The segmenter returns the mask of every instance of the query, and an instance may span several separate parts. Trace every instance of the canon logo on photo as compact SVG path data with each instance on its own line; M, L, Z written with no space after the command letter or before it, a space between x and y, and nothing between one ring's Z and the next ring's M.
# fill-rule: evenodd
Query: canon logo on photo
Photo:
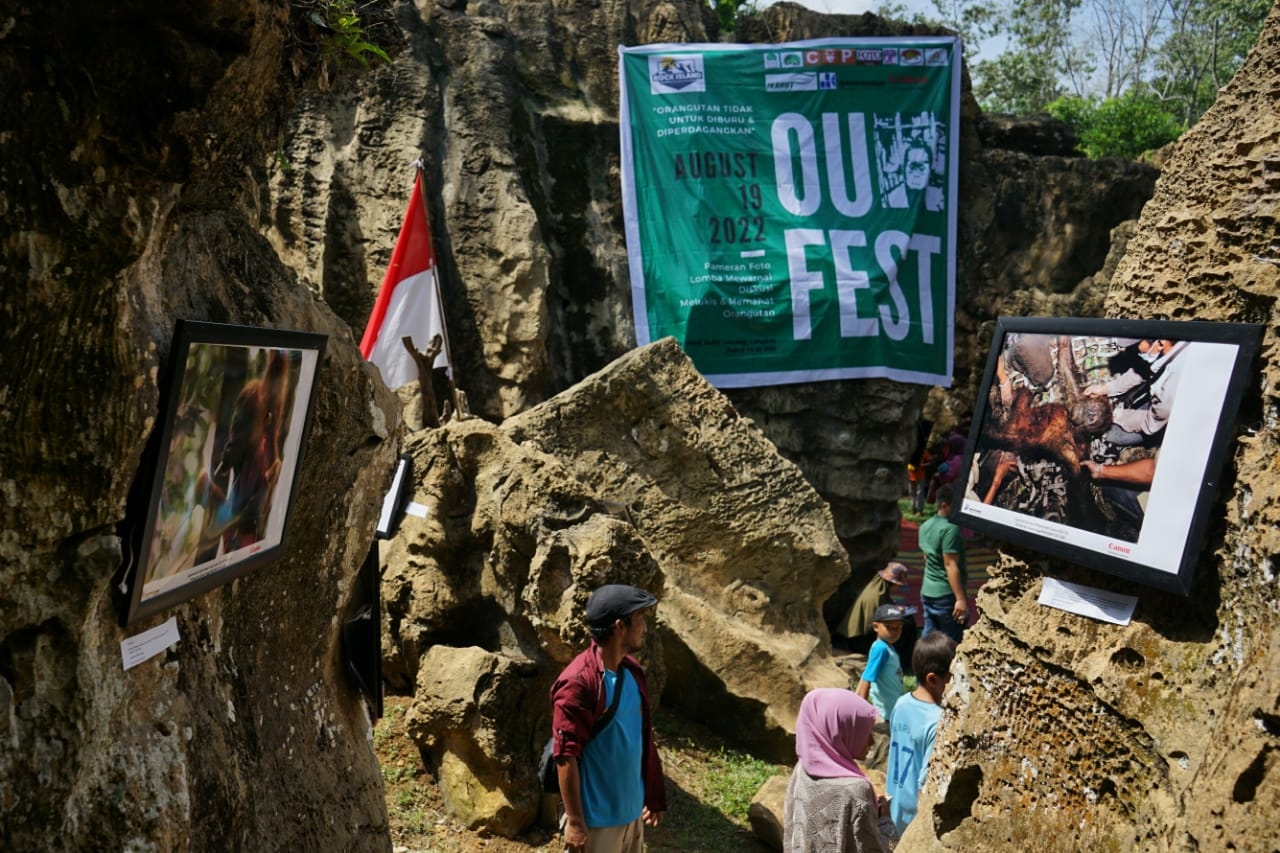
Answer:
M1130 546L1123 545L1113 542L1107 544L1108 550L1130 555L1131 551Z

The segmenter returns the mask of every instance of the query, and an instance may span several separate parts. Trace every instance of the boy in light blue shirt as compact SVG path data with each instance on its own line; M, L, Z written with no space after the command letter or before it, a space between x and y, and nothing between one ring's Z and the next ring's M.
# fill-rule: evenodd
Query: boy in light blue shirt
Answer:
M868 661L859 679L855 692L875 707L879 718L872 729L875 735L872 748L863 762L865 768L883 769L888 753L891 714L898 699L905 691L901 663L893 644L901 637L905 619L915 613L914 609L891 603L880 605L873 614L872 629L877 637L868 653Z
M860 677L856 691L862 698L867 699L872 703L882 721L889 724L894 706L898 699L905 691L900 659L893 645L902 635L904 620L914 613L914 609L891 603L879 606L873 615L872 628L877 638L869 651L867 664Z
M918 806L918 793L924 781L926 768L933 749L936 728L941 716L940 702L950 677L950 670L955 652L955 642L946 634L938 630L918 640L912 654L912 666L918 685L912 693L902 696L895 705L890 726L890 742L886 780L886 792L890 801L890 815L900 835L914 817Z

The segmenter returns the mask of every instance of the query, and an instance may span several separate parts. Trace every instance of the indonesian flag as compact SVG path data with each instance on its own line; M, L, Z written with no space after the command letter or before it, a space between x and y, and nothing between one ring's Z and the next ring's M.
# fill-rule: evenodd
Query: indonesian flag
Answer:
M367 360L377 365L387 386L393 389L419 378L416 363L403 345L402 338L409 335L418 351L424 351L435 334L443 335L444 349L434 364L451 368L440 294L435 272L435 259L426 217L419 171L415 180L414 191L383 283L378 295L360 345L361 352Z

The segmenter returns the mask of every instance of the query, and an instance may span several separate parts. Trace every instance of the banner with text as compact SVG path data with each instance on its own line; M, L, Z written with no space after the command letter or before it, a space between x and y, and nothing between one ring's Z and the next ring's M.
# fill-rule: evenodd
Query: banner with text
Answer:
M875 376L949 387L952 373L960 62L960 42L950 37L839 38L770 45L670 44L619 48L624 211L638 344L674 335L705 377L721 388Z

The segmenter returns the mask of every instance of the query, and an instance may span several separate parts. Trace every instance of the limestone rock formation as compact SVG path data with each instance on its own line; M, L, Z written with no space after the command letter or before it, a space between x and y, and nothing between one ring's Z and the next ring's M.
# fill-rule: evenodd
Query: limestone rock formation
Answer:
M6 333L0 347L0 733L0 850L390 849L385 802L363 702L348 676L339 630L375 523L376 498L387 485L399 428L397 405L353 347L348 327L299 283L258 232L258 191L292 83L281 76L288 21L279 4L196 2L160 14L154 4L73 2L6 6L0 31L0 230L0 313ZM118 568L137 557L123 551L121 533L142 521L127 497L135 480L149 485L154 458L145 448L156 422L174 325L178 318L322 332L328 336L283 559L123 631L112 597ZM179 643L127 671L122 667L121 640L174 617Z
M1006 114L988 113L980 116L977 125L977 133L984 149L1015 151L1038 156L1057 156L1068 157L1081 156L1077 150L1079 140L1069 125L1045 113L1022 116Z
M556 668L544 673L537 705L545 705L546 690L557 673L589 639L580 614L593 587L608 582L629 583L659 592L663 584L658 565L628 520L611 515L601 495L576 477L563 462L514 442L507 432L477 417L410 434L403 448L414 462L414 501L428 508L424 519L406 513L394 537L383 544L383 590L388 628L383 673L394 689L410 689L421 677L421 657L437 645L474 646Z
M614 4L514 0L505 3L401 2L397 9L407 40L392 64L336 80L329 92L311 92L300 103L272 172L268 237L279 252L355 330L362 329L389 257L412 183L411 162L425 158L428 204L457 375L476 412L496 422L546 400L633 348L635 339L619 183L617 44L717 40L702 0L635 0ZM1138 215L1154 184L1155 169L1118 162L1091 162L1042 143L1062 127L1039 120L1002 122L1003 132L980 136L979 112L965 78L962 89L960 244L955 395L931 399L927 413L943 427L961 418L974 392L992 319L1025 310L1063 314L1092 310L1113 229ZM827 499L854 570L826 614L832 619L894 552L904 466L928 388L883 382L853 381L732 390L727 395ZM920 28L866 15L823 15L785 1L743 18L732 38L749 42L926 32Z
M414 689L408 729L433 764L450 810L473 827L512 837L535 821L540 805L531 769L549 729L548 688L557 674L588 641L581 613L592 590L605 582L631 583L652 590L661 598L645 659L652 698L714 721L726 735L780 761L792 761L794 717L806 689L850 683L847 675L832 663L820 606L848 574L848 564L825 505L796 469L696 371L673 339L667 339L628 354L573 388L498 427L475 417L411 434L404 445L415 468L413 501L428 507L425 516L407 514L383 549L386 631L385 674L393 687Z
M777 761L791 761L795 714L805 691L819 686L848 685L848 677L830 661L827 629L821 617L821 606L848 575L847 558L832 527L828 508L794 465L782 458L752 423L740 417L724 395L709 386L670 337L633 352L551 400L503 423L514 440L556 457L603 496L625 505L638 533L666 575L661 624L669 682L680 686L664 699L697 719L715 719L717 730Z
M593 488L575 478L570 468L535 448L523 447L493 424L474 418L411 434L404 445L415 469L412 501L428 508L425 517L407 513L383 550L386 623L384 673L393 688L412 691L415 697L407 722L409 732L430 761L450 812L473 829L513 837L533 824L542 806L532 769L550 729L548 691L555 676L589 640L582 614L589 594L602 583L630 583L660 594L664 583L659 567L630 521L616 516ZM654 699L662 694L664 650L657 632L651 632L643 658Z
M1280 152L1276 145L1280 97L1280 8L1273 8L1257 46L1210 111L1170 150L1163 174L1115 272L1105 309L1114 316L1256 322L1266 327L1255 379L1242 404L1238 437L1225 470L1191 596L1182 598L1111 580L1026 554L1009 552L978 599L984 616L960 647L950 713L940 732L917 820L903 838L899 851L964 849L1273 850L1280 842L1280 666L1280 629L1276 622L1276 562L1280 547L1280 494L1276 489L1277 295L1280 291L1274 212L1280 200ZM1037 606L1041 570L1139 596L1133 622L1124 628Z
M783 850L783 840L785 800L789 777L784 775L777 775L769 778L754 795L748 809L748 818L753 834L771 849L779 851Z
M351 346L351 329L362 329L412 186L409 164L422 155L458 374L478 411L498 420L526 411L520 426L550 445L555 436L528 411L632 348L632 326L617 179L615 48L620 42L699 41L715 38L700 0L631 0L620 4L401 2L395 8L406 37L392 62L367 73L338 72L291 113L296 70L305 66L306 4L200 1L158 11L156 3L10 3L0 27L0 848L206 849L262 844L300 849L387 849L382 783L368 742L368 719L350 682L338 635L402 430L396 403ZM669 504L684 527L631 525L603 511L616 483L578 479L586 453L566 445L565 503L587 509L532 525L517 502L475 517L460 464L467 461L517 501L544 505L478 462L503 440L472 423L441 431L440 470L422 481L467 512L427 521L441 524L453 554L425 549L424 563L471 571L444 582L426 572L394 578L388 611L399 615L387 671L404 686L443 675L445 668L475 674L472 693L414 710L420 739L460 790L495 770L455 770L445 757L495 751L525 767L536 749L535 731L479 726L469 741L453 741L452 721L494 719L520 699L539 695L551 661L559 661L585 639L574 617L588 591L565 580L607 575L672 586L671 611L685 621L663 674L655 655L655 678L676 676L697 684L699 702L723 700L753 730L782 733L801 684L820 683L824 630L815 614L849 572L825 519L769 538L762 506L736 503L744 471L777 477L794 511L818 512L813 496L781 484L800 475L764 452L768 445L724 408L697 410L755 452L721 447L691 422L688 460L720 460L699 470L706 490L685 495L753 522L757 554L722 547L752 573L736 578L694 524L670 484L679 472L638 465L622 484L641 507ZM117 527L137 515L127 506L130 485L148 473L145 447L155 421L174 321L181 318L321 331L329 335L313 426L293 509L289 556L172 610L183 641L163 655L124 673L119 659L113 575L125 560ZM1112 649L1120 663L1161 673L1155 703L1173 685L1162 656L1205 674L1192 686L1214 700L1190 712L1202 731L1209 718L1227 721L1221 739L1232 751L1182 749L1210 796L1186 806L1179 826L1209 840L1247 838L1256 812L1274 803L1275 676L1260 666L1275 643L1259 615L1271 590L1256 565L1274 553L1274 501L1265 484L1236 492L1228 520L1215 534L1221 587L1209 586L1186 621L1172 605L1156 628ZM1270 316L1274 269L1266 207L1274 190L1268 118L1274 53L1251 65L1256 92L1241 79L1213 137L1187 149L1122 295L1134 308L1182 316ZM1105 235L1140 209L1152 173L1096 168L1082 188L1055 176L1081 174L1078 158L984 161L975 103L966 94L962 186L972 208L963 213L957 386L964 390L979 356L972 345L1003 302L979 300L987 288L1023 288L1023 275L1039 274L1022 256L1053 260L1059 276L1034 279L1050 305L1072 298L1081 277L1103 263ZM743 392L730 398L832 502L835 527L863 578L891 550L895 469L904 460L925 390L885 382ZM742 38L802 38L893 29L875 17L827 17L779 3L742 28ZM958 772L949 792L958 833L995 798L992 772ZM1236 466L1245 474L1267 473L1273 400L1258 393L1245 414L1262 426ZM736 658L716 684L707 663L761 648L761 671L780 674L785 699L766 695ZM1176 778L1183 758L1143 739L1133 778L1141 768L1172 759ZM529 806L502 796L484 807L517 824ZM1178 188L1224 214L1178 214ZM1214 176L1230 176L1249 190L1218 197ZM436 601L419 616L392 606L408 600ZM1025 201L1051 186L1060 200L1043 206ZM996 183L991 173L1012 168L1034 175ZM637 433L660 463L658 431ZM1027 226L1007 240L1001 211ZM766 613L767 593L787 606L781 615ZM1168 293L1155 271L1182 276ZM1118 179L1128 189L1116 196L1099 189ZM1015 566L1005 593L1020 596Z

